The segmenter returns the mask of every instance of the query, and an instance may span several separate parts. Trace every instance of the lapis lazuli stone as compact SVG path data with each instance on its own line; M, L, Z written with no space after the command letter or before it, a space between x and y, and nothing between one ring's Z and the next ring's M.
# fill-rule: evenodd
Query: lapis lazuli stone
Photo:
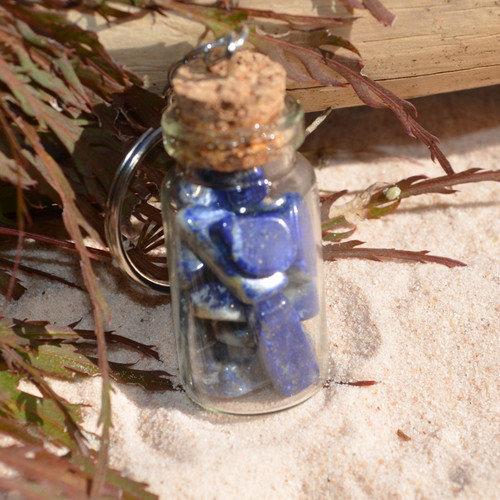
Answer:
M249 212L268 195L269 184L263 173L262 169L257 167L253 169L239 171L232 174L232 181L233 185L225 190L226 198L229 204L235 212L243 214Z
M316 276L316 267L319 250L316 245L316 239L314 233L314 229L312 226L312 222L307 205L303 199L298 194L294 193L293 200L290 211L290 221L293 225L292 231L295 230L295 239L298 247L297 258L294 264L295 268L300 271L309 276Z
M201 318L216 320L241 322L246 320L244 307L242 303L234 297L234 296L222 283L216 282L209 282L196 287L190 294L190 302L194 315Z
M244 276L238 268L219 247L212 234L212 226L217 224L223 219L235 215L225 210L193 205L179 210L177 217L179 227L183 240L187 242L191 249L200 259L231 292L234 296L244 303L251 304L265 299L284 288L288 282L286 275L280 272L276 272L269 276L256 278Z
M237 347L256 347L255 338L252 331L250 330L245 322L213 321L212 326L216 340L221 343Z
M274 296L255 305L250 314L250 323L254 330L257 340L259 358L275 390L284 396L294 396L319 380L319 368L317 360L307 336L301 324L298 314L283 294L278 293Z
M285 194L275 202L266 204L262 203L260 206L261 213L272 214L283 218L290 231L293 240L297 247L296 259L293 265L295 271L303 273L305 277L312 277L316 275L316 264L318 252L313 231L312 222L307 205L299 193L291 192Z
M186 244L181 243L180 248L180 254L178 270L178 279L183 285L188 284L191 282L202 273L205 267L203 263L189 248Z
M296 311L301 321L304 321L312 318L319 314L320 307L316 282L313 280L308 282L299 284L300 283L291 283L283 292L290 302Z
M193 177L201 184L213 186L217 186L217 191L224 196L226 201L234 213L246 213L267 196L270 184L260 166L255 168L227 173L214 171L209 169L196 169L193 173Z
M241 271L248 275L257 277L262 276L268 276L276 272L285 272L295 260L296 247L289 230L283 219L267 214L260 216L225 217L216 226L222 240L226 245L232 260Z
M181 180L178 185L178 199L181 206L190 205L200 205L208 207L219 207L223 204L221 194L218 190L197 184L193 184L183 180Z
M179 181L176 220L181 238L177 271L184 290L180 298L180 307L176 314L188 316L181 323L184 335L181 341L190 352L189 361L193 384L208 395L224 398L238 397L271 384L278 393L285 397L293 396L319 381L319 367L312 342L301 323L319 314L320 306L316 286L316 265L318 254L307 204L299 193L289 192L271 201L269 184L260 168L228 174L199 169L189 178L218 188Z

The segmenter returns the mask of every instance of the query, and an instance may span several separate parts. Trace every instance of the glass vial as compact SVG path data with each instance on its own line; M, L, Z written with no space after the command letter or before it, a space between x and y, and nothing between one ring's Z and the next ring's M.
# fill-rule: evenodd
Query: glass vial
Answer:
M165 149L177 162L162 186L162 205L165 223L173 315L181 380L186 393L198 404L213 411L247 415L273 412L293 406L307 399L321 388L326 377L327 363L327 343L323 292L319 203L314 171L306 159L295 151L303 139L303 113L299 103L286 97L284 110L279 119L264 127L238 128L221 133L186 125L179 117L179 110L175 103L163 114L162 123ZM216 171L212 167L214 161L246 165L243 170Z

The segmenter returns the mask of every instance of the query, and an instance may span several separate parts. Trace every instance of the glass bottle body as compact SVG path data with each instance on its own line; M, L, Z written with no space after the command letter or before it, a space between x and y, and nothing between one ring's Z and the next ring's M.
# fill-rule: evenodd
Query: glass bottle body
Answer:
M162 189L162 204L165 223L173 315L180 372L184 389L195 402L213 411L246 415L273 412L293 406L312 396L325 382L327 366L327 344L323 292L319 206L314 170L302 156L295 152L294 143L282 145L271 161L248 169L227 173L181 163L168 174Z

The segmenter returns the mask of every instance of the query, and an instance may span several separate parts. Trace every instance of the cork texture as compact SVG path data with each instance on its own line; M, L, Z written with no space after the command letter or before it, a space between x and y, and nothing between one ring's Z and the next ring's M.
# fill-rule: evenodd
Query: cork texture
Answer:
M226 59L209 68L202 60L182 67L177 71L172 83L183 122L197 126L206 126L221 130L229 130L238 127L252 127L256 124L266 125L271 123L282 113L286 86L286 73L283 67L262 54L246 50L235 53L231 59Z

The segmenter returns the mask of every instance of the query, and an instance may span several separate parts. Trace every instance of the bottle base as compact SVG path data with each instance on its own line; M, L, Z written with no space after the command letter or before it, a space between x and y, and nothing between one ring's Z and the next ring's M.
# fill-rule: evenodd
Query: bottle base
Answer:
M269 414L279 412L301 404L314 396L323 386L323 381L318 381L318 383L308 388L295 396L289 397L280 397L272 388L268 387L237 398L226 399L220 398L216 398L195 392L185 387L186 393L191 400L196 404L206 410L219 414L242 416L255 416Z

